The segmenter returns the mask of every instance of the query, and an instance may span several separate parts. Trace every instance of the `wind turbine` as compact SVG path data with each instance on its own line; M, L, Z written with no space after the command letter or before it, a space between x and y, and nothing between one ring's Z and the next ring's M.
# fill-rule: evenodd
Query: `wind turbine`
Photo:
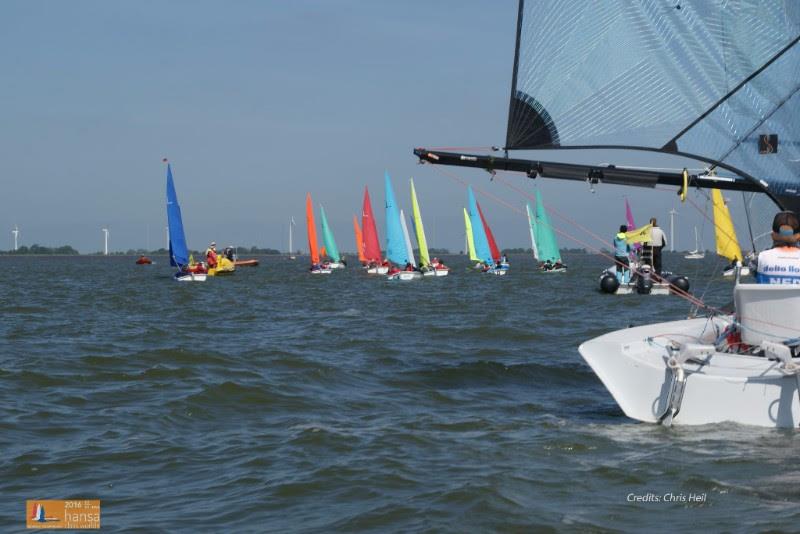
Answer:
M290 220L289 229L289 259L293 260L296 259L296 258L293 252L292 231L292 227L295 226L295 222L293 216L292 216Z
M18 251L18 238L19 232L18 227L15 223L14 229L11 233L13 234L14 238L14 251Z
M102 232L104 233L104 255L107 256L108 254L108 244L109 230L106 228L102 228Z
M675 251L675 245L674 222L674 217L678 212L674 208L669 211L670 217L670 251L673 252Z

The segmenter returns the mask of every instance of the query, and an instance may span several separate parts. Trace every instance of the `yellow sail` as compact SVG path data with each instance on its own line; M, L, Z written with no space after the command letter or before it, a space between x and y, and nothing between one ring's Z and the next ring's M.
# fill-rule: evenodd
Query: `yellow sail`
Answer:
M411 188L412 207L414 227L419 248L419 265L423 267L429 265L430 265L430 258L420 211L414 186L413 179L410 180Z
M724 201L720 190L715 188L712 192L713 212L715 228L716 250L718 255L722 256L732 261L742 261L742 254L728 208Z
M631 230L625 233L626 239L627 244L643 243L650 243L652 240L651 232L652 228L652 224L649 224L633 230Z
M472 228L469 216L467 212L466 208L463 209L464 216L468 250L469 257L471 261L480 261L476 254L473 235Z

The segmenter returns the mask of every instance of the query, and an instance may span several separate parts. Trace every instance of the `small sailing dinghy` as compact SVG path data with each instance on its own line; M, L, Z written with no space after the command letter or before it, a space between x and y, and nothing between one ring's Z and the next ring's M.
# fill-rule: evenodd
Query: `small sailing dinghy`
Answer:
M510 266L505 255L501 256L500 252L490 228L481 208L479 203L476 202L476 204L481 224L485 232L490 251L492 262L491 267L486 271L496 275L505 275L508 271Z
M468 230L471 230L472 238L476 257L480 263L475 267L480 267L481 272L504 276L507 272L507 268L498 267L499 257L499 251L497 251L498 260L495 260L492 247L489 240L489 234L487 234L488 225L484 224L484 219L474 195L472 188L468 185ZM496 242L493 250L497 250Z
M566 272L567 266L563 263L555 234L541 198L541 193L537 190L536 195L536 214L535 217L529 204L526 204L533 253L539 264L540 271L549 273Z
M364 196L362 210L362 225L361 230L363 234L363 239L362 246L365 259L363 264L366 269L367 274L387 274L389 270L388 262L382 261L382 257L374 214L372 209L371 202L367 187L365 186Z
M727 203L725 201L720 190L715 187L712 191L713 214L714 220L716 248L717 254L727 259L731 262L723 271L723 276L729 277L734 275L737 267L742 265L743 257ZM740 270L741 275L750 275L749 267L743 266Z
M417 270L406 222L402 212L397 206L390 177L387 171L385 175L386 219L386 251L388 260L392 265L387 274L388 280L399 280L406 281L422 279L422 273Z
M136 261L135 263L138 265L150 265L153 263L151 259L145 255L141 255Z
M207 274L203 265L191 263L182 222L182 215L175 188L170 164L168 162L167 167L166 190L170 264L178 269L173 278L177 281L185 282L192 281L206 281Z
M692 260L696 259L705 259L705 251L700 250L698 231L696 226L694 227L695 241L695 246L694 250L688 252L683 258Z
M419 249L419 260L420 270L424 276L429 276L440 277L448 275L450 269L436 258L435 262L430 259L429 252L420 210L414 185L413 179L410 180L413 219L412 220Z
M306 212L307 232L311 265L309 270L311 274L331 274L332 271L328 265L321 262L320 253L318 246L317 234L315 224L313 209L313 204L310 193L307 193L306 204Z
M320 205L321 224L323 236L324 247L330 260L327 264L330 269L341 269L346 267L346 264L343 262L336 243L331 229L328 223L323 205Z

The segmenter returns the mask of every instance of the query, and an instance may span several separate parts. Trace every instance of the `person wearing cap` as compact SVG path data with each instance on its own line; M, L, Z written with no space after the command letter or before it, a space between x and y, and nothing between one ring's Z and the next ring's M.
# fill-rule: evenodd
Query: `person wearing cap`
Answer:
M208 248L205 253L206 257L206 262L209 268L213 268L217 266L218 261L217 259L216 246L216 242L211 242Z
M777 213L773 220L772 231L773 247L759 253L757 260L756 279L757 283L774 284L800 284L800 249L798 245L800 238L800 220L793 211L784 211Z

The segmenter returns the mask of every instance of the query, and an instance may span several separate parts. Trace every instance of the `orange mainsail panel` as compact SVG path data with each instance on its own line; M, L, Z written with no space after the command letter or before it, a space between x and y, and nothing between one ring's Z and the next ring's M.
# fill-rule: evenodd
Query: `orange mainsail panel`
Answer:
M309 250L312 264L316 264L320 263L320 255L319 251L313 211L313 205L310 193L308 193L306 200L306 214L307 230L309 245Z
M366 264L366 258L364 252L364 246L362 232L358 222L357 218L354 214L353 219L353 223L355 236L355 240L358 254L359 261Z

